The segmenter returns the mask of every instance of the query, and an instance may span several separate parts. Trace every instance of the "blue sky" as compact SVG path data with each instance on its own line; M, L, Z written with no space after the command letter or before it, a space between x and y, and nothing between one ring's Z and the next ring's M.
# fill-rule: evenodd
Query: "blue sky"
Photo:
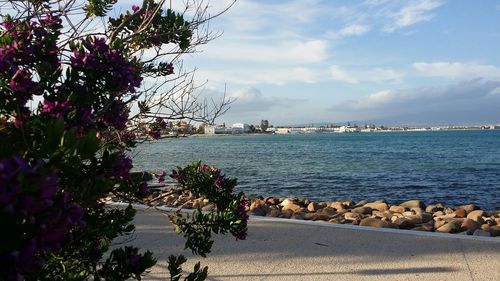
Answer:
M226 90L228 95L236 99L230 111L219 121L229 123L235 122L260 123L260 119L267 119L273 124L304 124L318 122L342 122L356 120L390 124L438 125L484 123L500 123L500 2L491 0L472 1L468 0L375 0L357 1L317 0L273 1L239 0L229 11L213 21L210 28L215 31L223 31L223 35L198 50L203 52L187 57L186 64L197 67L197 82L208 80L204 91L211 96ZM213 13L222 10L230 1L216 0L211 3Z

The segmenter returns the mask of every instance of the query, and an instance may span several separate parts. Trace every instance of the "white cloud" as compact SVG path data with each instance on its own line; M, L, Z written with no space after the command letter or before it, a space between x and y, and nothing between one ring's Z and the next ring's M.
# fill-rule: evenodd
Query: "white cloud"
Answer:
M392 69L382 68L377 68L365 70L352 71L348 71L344 69L337 65L331 65L330 70L331 78L334 80L341 81L349 83L354 84L361 82L369 82L382 83L389 82L396 83L401 81L404 75Z
M500 122L500 113L497 108L500 101L499 89L500 81L487 81L480 79L476 79L445 86L423 87L401 90L385 90L376 92L355 100L347 100L337 104L330 108L338 117L347 120L375 120L397 124L409 123L424 124L454 124L466 122L475 122L479 123Z
M403 6L400 10L389 16L393 21L385 27L384 31L388 32L392 32L398 29L406 27L413 25L417 23L431 20L434 16L430 12L444 4L439 0L419 0L417 1L408 1L407 5Z
M267 96L263 95L259 89L252 87L247 87L245 88L237 89L237 90L228 92L227 96L235 100L231 106L231 110L227 114L234 114L238 115L243 113L254 112L264 112L268 111L272 108L277 106L284 107L288 107L306 100L301 99L280 98L272 96Z
M417 62L412 65L421 75L432 77L439 77L457 79L463 79L482 78L491 80L500 81L500 68L492 65L482 64L467 63L453 62L433 62L429 63L423 62Z
M205 48L204 53L205 57L225 60L267 63L303 64L320 62L326 59L328 55L327 49L328 45L326 41L322 40L313 40L309 41L292 41L267 44L261 44L249 43L245 44L223 43L218 44L217 42Z
M260 68L256 67L230 68L232 69L214 70L206 71L202 69L197 71L197 77L199 78L206 79L211 82L222 83L231 83L243 85L252 85L262 83L266 84L281 85L293 82L315 83L321 79L320 74L315 70L303 67L281 67Z

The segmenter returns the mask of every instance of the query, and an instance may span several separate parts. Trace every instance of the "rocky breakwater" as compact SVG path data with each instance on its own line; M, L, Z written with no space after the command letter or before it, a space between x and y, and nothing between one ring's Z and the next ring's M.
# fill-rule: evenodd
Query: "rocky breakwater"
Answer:
M302 220L321 221L340 224L348 224L372 227L399 229L445 233L453 233L465 235L500 237L500 211L486 211L473 204L463 205L456 208L452 208L439 203L426 205L421 200L412 200L396 204L391 204L384 201L378 201L370 202L365 200L357 202L349 201L317 202L301 198L282 198L258 196L248 200L247 209L250 215ZM152 193L147 202L150 205L161 205L189 209L198 207L205 211L214 210L214 205L205 198L196 196L173 189L169 189Z

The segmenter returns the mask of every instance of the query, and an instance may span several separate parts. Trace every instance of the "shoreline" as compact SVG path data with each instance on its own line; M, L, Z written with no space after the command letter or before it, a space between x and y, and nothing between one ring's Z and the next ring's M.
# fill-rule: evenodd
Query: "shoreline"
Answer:
M439 203L426 205L422 200L410 200L398 204L385 202L384 200L372 201L362 200L357 202L349 201L339 201L319 202L301 198L283 198L256 196L247 200L247 210L249 215L256 217L264 217L280 219L292 219L306 221L317 221L335 224L418 231L432 233L442 233L488 237L500 237L500 210L481 210L478 206L471 204L462 205L454 208ZM166 188L160 191L153 191L145 201L146 206L189 210L199 208L203 211L209 212L215 210L215 205L203 197L196 197L189 193L173 188Z

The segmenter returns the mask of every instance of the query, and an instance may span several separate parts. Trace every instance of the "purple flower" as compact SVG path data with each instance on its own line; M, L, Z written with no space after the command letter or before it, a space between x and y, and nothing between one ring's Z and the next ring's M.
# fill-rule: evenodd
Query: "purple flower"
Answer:
M127 157L123 154L118 154L115 160L112 165L110 170L108 174L113 177L114 177L119 180L124 180L129 179L130 175L130 171L133 167L131 159Z
M57 101L53 102L48 100L44 100L41 112L49 114L55 116L56 118L60 118L66 114L71 108L72 105L70 101L65 101L61 102Z
M132 8L133 11L136 12L140 9L140 7L136 5L133 5Z

